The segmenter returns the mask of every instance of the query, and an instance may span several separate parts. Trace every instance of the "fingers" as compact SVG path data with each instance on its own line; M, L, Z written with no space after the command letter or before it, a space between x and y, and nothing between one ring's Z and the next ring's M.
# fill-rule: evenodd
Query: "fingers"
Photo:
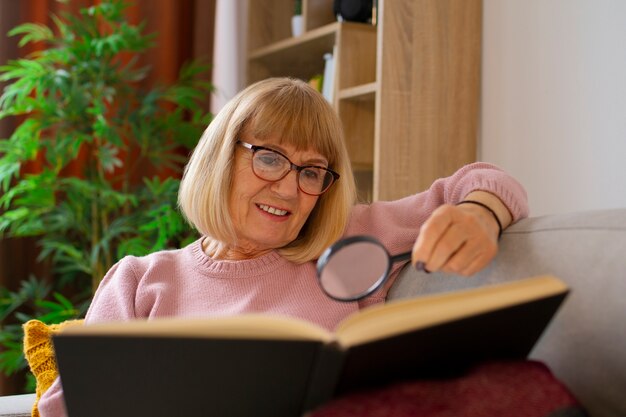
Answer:
M444 235L446 230L452 223L451 213L446 208L450 206L442 206L437 208L421 227L420 231L412 252L412 259L413 263L420 261L424 263L429 260L440 237Z
M425 260L425 268L430 271L435 271L443 269L448 266L449 261L453 258L455 254L460 254L466 251L464 247L466 240L465 230L457 223L451 223L436 242L432 250L429 258Z
M422 262L428 271L441 271L459 274L466 276L474 274L489 264L497 252L497 241L493 237L491 231L474 211L455 206L444 205L438 208L424 224L421 229L420 234L413 248L412 257L413 263Z
M462 249L453 254L440 269L445 272L467 276L473 275L487 266L493 258L497 251L497 247L487 243L480 245L478 239L473 239L464 245Z

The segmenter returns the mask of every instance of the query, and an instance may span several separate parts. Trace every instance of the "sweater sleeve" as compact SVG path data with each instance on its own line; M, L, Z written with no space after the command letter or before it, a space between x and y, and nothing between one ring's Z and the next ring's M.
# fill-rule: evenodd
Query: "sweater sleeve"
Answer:
M92 323L122 320L127 320L135 317L135 301L138 281L132 263L133 258L128 257L121 260L108 271L97 290L87 313L85 324ZM43 393L38 404L38 409L41 417L62 417L66 416L61 379L57 377L51 387Z
M40 417L66 417L67 413L65 407L61 383L60 379L58 376L53 383L42 395L37 405Z
M418 235L421 225L425 222L435 209L444 204L454 204L460 202L465 196L474 191L486 191L498 196L511 213L514 222L529 215L526 192L519 182L494 165L483 163L475 163L463 167L451 176L436 180L428 190L396 201L376 202L369 205L358 205L354 208L346 231L346 235L368 234L374 236L381 241L391 254L410 250Z
M136 318L135 307L139 280L134 268L134 261L138 258L128 257L124 258L112 267L107 273L101 282L95 294L85 318L85 323L88 324L111 321L124 321Z
M485 163L473 163L463 167L449 177L436 180L428 190L396 201L376 202L369 205L357 205L353 210L346 232L346 236L363 234L375 236L392 255L408 251L412 248L421 227L435 209L444 204L454 204L460 202L465 196L474 191L486 191L498 196L511 213L514 222L528 216L528 205L526 192L522 185L511 176L496 166ZM363 302L363 306L383 301L387 291L402 265L396 265L385 289L374 294Z

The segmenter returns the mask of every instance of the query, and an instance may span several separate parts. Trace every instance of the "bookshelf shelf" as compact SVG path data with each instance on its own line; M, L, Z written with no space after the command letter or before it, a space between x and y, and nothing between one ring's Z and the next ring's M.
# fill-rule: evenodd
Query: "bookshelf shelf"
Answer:
M318 51L331 51L335 43L335 36L340 24L336 22L309 31L298 37L291 37L254 50L249 55L249 59L253 60L258 59L270 59L275 57L293 54L295 49L305 49L308 54L313 55Z
M378 88L376 81L369 83L352 87L343 89L339 91L339 100L362 100L366 101L375 100L375 95Z

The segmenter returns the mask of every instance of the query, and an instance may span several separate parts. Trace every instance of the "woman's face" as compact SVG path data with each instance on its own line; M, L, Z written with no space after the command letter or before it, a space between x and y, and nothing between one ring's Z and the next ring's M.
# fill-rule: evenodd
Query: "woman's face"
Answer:
M232 188L230 196L230 212L238 239L236 247L232 249L237 251L246 258L260 255L272 249L280 248L295 240L314 207L319 197L306 194L299 190L297 182L297 173L294 169L279 181L271 182L258 178L252 170L252 150L236 145ZM276 139L271 138L259 140L245 133L239 139L253 145L266 147L279 152L288 157L291 162L298 165L309 165L328 166L327 159L314 150L296 151L294 147L286 144L279 145Z

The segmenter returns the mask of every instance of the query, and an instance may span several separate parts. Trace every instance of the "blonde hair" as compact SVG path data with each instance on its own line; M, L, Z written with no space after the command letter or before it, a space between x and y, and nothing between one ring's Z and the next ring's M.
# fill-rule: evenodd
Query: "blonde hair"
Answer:
M323 250L337 240L344 232L351 209L356 200L356 188L344 139L340 120L328 102L316 91L303 81L289 78L270 78L251 85L229 101L205 130L185 169L179 192L179 205L185 217L199 232L208 237L209 251L217 255L237 241L228 205L233 176L232 172L236 143L243 130L260 139L275 137L299 150L314 150L328 159L329 167L340 174L340 178L325 194L321 195L295 241L277 250L286 258L299 264L318 258Z

